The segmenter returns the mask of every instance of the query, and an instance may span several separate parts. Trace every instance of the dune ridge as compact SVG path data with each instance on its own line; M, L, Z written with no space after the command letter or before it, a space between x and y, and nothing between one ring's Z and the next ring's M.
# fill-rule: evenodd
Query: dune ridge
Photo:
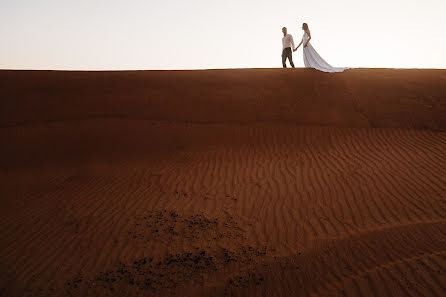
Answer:
M356 69L333 75L305 69L247 69L243 70L95 72L0 71L1 190L0 225L0 290L4 296L392 296L446 296L446 70Z
M341 74L328 74L308 69L299 69L284 71L273 69L242 69L238 70L179 71L62 72L56 71L0 71L2 96L9 100L3 100L1 126L8 126L74 120L113 118L206 123L232 123L275 122L317 126L322 125L341 127L376 127L423 128L445 130L446 124L443 116L446 109L444 88L446 73L442 70L353 69Z

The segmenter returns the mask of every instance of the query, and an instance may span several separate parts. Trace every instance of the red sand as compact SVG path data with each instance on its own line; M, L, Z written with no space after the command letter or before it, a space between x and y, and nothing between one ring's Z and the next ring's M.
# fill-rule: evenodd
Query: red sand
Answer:
M250 70L92 72L0 71L0 192L0 296L380 296L446 296L446 70L357 69L337 74L328 74L306 69L258 69Z

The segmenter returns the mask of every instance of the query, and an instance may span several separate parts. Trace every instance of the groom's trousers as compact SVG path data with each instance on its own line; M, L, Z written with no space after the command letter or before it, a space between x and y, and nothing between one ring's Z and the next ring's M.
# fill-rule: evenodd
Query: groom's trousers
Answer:
M288 48L283 49L282 54L282 60L283 68L286 68L286 59L288 58L289 61L291 66L292 67L294 68L295 67L292 59L292 49L290 47L286 47Z

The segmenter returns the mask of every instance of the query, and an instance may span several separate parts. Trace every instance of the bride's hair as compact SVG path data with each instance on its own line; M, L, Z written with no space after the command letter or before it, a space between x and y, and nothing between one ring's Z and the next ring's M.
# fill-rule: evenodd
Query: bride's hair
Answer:
M303 23L302 28L304 30L308 30L309 28L308 29L308 24L307 23Z

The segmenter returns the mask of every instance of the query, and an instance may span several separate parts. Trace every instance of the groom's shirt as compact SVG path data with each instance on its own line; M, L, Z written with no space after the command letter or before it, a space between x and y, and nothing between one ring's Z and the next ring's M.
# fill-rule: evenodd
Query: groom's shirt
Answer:
M294 47L295 47L293 38L291 34L286 34L282 39L283 49L288 48L294 49Z

